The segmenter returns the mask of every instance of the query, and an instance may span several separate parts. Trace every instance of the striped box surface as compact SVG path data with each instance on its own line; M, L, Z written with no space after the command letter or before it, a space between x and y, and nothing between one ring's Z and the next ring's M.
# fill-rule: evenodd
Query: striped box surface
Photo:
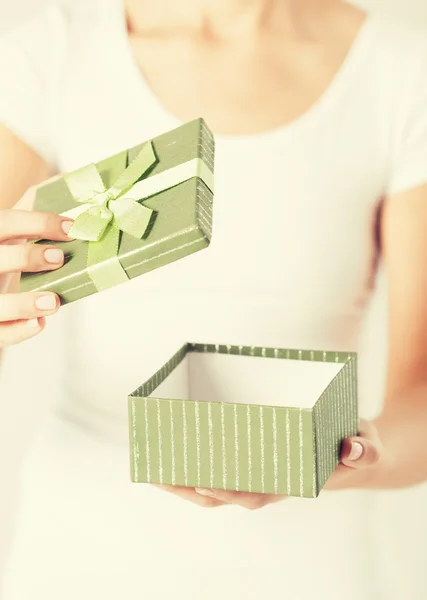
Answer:
M131 476L133 482L158 483L195 487L223 489L316 498L338 463L341 442L348 436L358 432L357 401L357 356L353 353L313 351L255 347L214 345L189 343L182 348L156 373L129 397ZM226 402L159 397L155 394L186 358L197 353L246 356L271 361L305 361L307 378L310 378L310 363L335 363L338 369L311 407L282 406L266 404Z
M132 279L199 251L209 246L212 233L215 139L201 117L151 139L157 162L143 179L148 187L139 201L154 212L154 217L149 229L141 239L122 232L120 239L117 257L128 278ZM62 248L67 258L64 266L56 270L37 273L24 273L21 279L21 291L36 291L49 290L59 294L62 304L70 303L96 293L98 289L91 278L87 264L88 241L75 239L68 242L55 242L55 246ZM65 175L37 187L34 209L50 213L63 213L78 206L79 202L74 198L66 182ZM105 186L109 188L144 146L144 143L102 160L95 165ZM153 179L199 160L199 167L193 176L178 184L165 185L163 192L153 193L149 188ZM100 263L110 261L109 254L99 252ZM105 283L102 290L109 286Z

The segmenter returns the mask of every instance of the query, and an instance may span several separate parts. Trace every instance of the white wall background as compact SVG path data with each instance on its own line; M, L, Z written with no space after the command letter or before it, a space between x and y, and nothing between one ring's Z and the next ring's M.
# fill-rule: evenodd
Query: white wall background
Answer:
M405 19L427 26L427 0L351 0L355 3L368 9L378 9L387 11L398 15ZM53 0L0 0L0 29L4 29L15 24L23 15L28 16L35 13L42 6ZM78 0L69 0L77 2Z
M387 11L395 14L405 19L427 27L427 0L354 0L354 4L365 7L367 9L378 9Z
M369 316L365 344L367 348L367 356L370 362L377 368L372 370L376 375L375 385L370 391L375 388L380 395L382 389L384 368L384 337L385 297L383 285L380 285ZM372 10L384 10L398 15L402 18L427 28L427 0L354 0L355 3ZM17 469L15 464L0 461L2 463L1 472L2 489L0 497L0 567L8 544L10 529L9 525L13 511L13 506L16 500L11 488L8 495L8 482L14 482L13 472ZM16 24L35 13L42 6L51 0L0 0L0 32ZM10 422L15 422L20 407L10 405ZM8 446L8 435L13 441L15 434L13 426L0 445L3 449ZM36 414L37 406L33 407L35 415L27 414L24 423L30 424ZM9 419L2 405L1 419ZM10 452L6 452L6 457L10 456ZM76 2L81 0L66 0ZM16 374L17 379L20 374ZM23 424L21 420L21 429Z

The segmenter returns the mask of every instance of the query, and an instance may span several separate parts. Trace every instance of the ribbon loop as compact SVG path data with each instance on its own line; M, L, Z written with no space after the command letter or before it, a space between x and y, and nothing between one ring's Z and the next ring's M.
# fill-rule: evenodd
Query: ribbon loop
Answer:
M117 179L111 187L110 190L116 198L126 192L140 179L144 176L147 172L157 161L153 146L150 141L143 146L134 159L125 170Z
M65 175L64 179L75 201L79 203L89 203L93 198L94 194L99 194L106 191L104 183L100 175L98 170L94 164L91 164L69 174Z
M77 206L61 214L75 220L69 233L70 237L88 242L86 266L89 275L97 291L109 288L127 280L128 276L118 257L122 232L139 239L143 238L150 224L154 211L140 203L148 197L180 184L194 177L201 177L212 190L212 175L205 166L205 176L199 172L203 161L197 158L147 178L148 172L157 161L152 142L147 142L109 188L105 186L97 167L93 164L65 176L64 179Z
M131 190L134 185L153 165L157 161L151 142L144 145L135 158L117 179L110 188L106 189L101 177L95 165L90 165L65 177L66 182L76 202L84 203L86 210L78 216L70 230L69 235L73 238L91 242L97 242L101 240L109 225L114 224L118 229L138 238L142 238L145 233L151 218L152 211L140 205L135 201L121 198L122 194ZM100 191L90 193L86 190L89 189Z

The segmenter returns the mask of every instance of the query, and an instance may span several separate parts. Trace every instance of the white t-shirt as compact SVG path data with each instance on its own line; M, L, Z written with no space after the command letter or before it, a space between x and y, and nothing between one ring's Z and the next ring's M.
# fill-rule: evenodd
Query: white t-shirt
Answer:
M65 308L49 328L58 336L54 347L48 334L10 352L1 385L16 396L18 388L12 365L32 353L24 369L30 384L19 382L20 395L38 403L55 394L55 412L44 425L26 460L15 542L5 584L4 600L140 597L156 598L276 598L345 600L421 600L427 597L426 564L427 514L418 507L425 489L395 493L352 492L324 493L315 501L291 499L256 513L230 508L206 512L149 486L129 484L126 397L169 358L185 341L328 349L356 349L363 316L371 294L376 265L375 224L380 198L427 182L427 39L399 24L374 15L366 21L347 58L326 92L307 112L291 124L257 136L217 136L213 240L208 250ZM120 0L95 0L65 9L51 7L38 18L4 37L0 44L0 119L61 171L68 171L127 148L179 125L155 97L131 57ZM367 417L380 410L381 400L362 396L360 412ZM369 380L369 369L360 376Z

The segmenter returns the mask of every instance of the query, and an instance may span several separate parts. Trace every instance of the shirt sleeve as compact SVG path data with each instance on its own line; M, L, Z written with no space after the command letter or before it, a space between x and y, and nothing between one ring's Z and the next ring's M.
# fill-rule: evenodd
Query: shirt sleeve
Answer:
M427 39L423 38L416 55L408 66L411 73L411 79L404 93L405 100L399 121L397 139L387 194L390 195L403 192L427 183Z
M36 17L30 20L16 29L8 31L0 36L0 121L51 165L55 163L55 146L53 136L52 118L54 113L55 93L60 75L61 58L63 54L66 29L61 9L53 5L48 7Z

